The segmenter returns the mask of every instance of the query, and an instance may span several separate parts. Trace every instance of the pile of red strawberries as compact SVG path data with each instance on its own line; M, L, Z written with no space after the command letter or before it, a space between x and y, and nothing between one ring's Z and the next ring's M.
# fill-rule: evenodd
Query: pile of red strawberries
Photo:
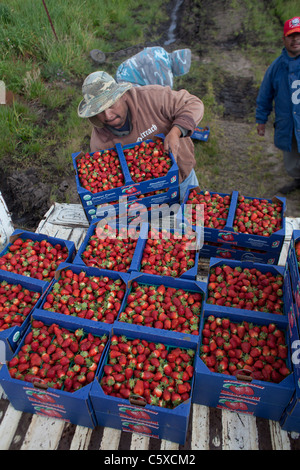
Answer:
M155 141L143 142L140 143L131 148L123 149L123 152L127 163L132 180L136 183L146 181L152 179L161 177L166 175L170 169L173 163L171 158L168 153L164 149L164 144L162 139L156 139Z
M159 329L163 329L196 335L198 335L202 302L202 297L201 293L193 292L189 292L182 289L167 287L163 285L150 285L140 284L136 281L134 281L124 307L124 311L120 313L119 321L152 327Z
M122 227L114 229L108 225L104 227L97 227L94 234L90 237L86 246L81 255L82 260L87 266L100 268L101 269L107 269L120 272L127 272L131 264L137 241L136 236L130 237L130 228Z
M0 332L12 327L16 326L20 327L32 310L42 295L38 292L33 291L24 287L20 284L13 284L3 280L0 285Z
M282 228L282 219L283 215L282 212L283 208L281 202L270 202L265 199L248 199L243 196L238 196L238 202L233 225L234 231L239 232L267 237Z
M9 245L6 251L0 258L0 269L49 282L53 279L55 271L61 262L65 261L68 257L69 253L67 247L56 244L54 245L45 239L41 240L33 240L29 238L23 239L19 237Z
M191 382L194 371L194 361L195 351L191 349L184 349L177 347L169 347L161 343L156 343L145 340L135 339L130 339L125 336L112 335L108 357L100 382L102 388L105 394L126 399L135 396L141 397L149 404L169 408L173 408L190 398Z
M144 248L140 265L140 271L149 274L165 275L173 277L179 277L195 265L196 250L191 248L196 246L196 234L192 232L179 234L175 231L164 229L160 230L155 228L151 228L148 233L148 237L146 242Z
M263 272L256 268L242 268L238 266L233 267L225 264L210 268L208 280L208 292L206 302L210 304L221 306L279 314L284 314L283 289L283 276L280 274L274 274L271 272Z
M100 192L119 187L124 185L124 178L118 154L114 149L108 149L100 152L98 151L91 154L87 153L76 160L79 181L82 187L94 194Z
M203 213L204 219L203 223L204 227L212 228L217 229L221 229L225 226L228 215L231 200L231 196L229 195L222 196L217 193L211 193L208 191L199 192L199 190L195 189L191 189L185 204L189 205L187 209L188 214L185 215L191 218L191 223L193 224L197 223L197 206L203 205Z
M48 310L87 319L111 324L115 321L121 307L122 300L125 294L126 286L124 282L120 279L115 280L105 276L89 276L83 270L78 274L70 269L63 269L60 273L59 279L54 283L46 297L46 301L42 306L43 310Z
M227 318L221 318L210 314L205 321L203 326L200 353L201 358L210 371L230 375L236 375L240 373L245 373L249 375L254 379L279 383L291 372L286 363L288 355L288 348L285 337L285 332L281 330L273 323L266 325L255 325L246 321L238 323L234 322Z
M68 392L73 392L92 382L104 349L108 340L108 335L104 334L100 337L90 333L86 333L81 329L76 329L76 331L71 331L54 323L49 326L38 320L33 320L31 329L25 338L23 344L18 352L8 363L8 369L11 377L17 379L35 383L45 384L50 387Z

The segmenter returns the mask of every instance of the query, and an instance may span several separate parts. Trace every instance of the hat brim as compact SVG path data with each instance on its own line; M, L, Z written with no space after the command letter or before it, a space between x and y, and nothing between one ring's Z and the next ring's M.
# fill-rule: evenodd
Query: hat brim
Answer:
M297 32L300 33L300 27L296 27L290 30L286 33L285 32L285 37L286 37L292 34Z
M83 99L78 106L78 116L84 118L88 118L93 117L100 113L104 111L111 106L127 91L133 86L129 83L117 83L112 90L105 94L101 94L99 97L95 97L90 100Z

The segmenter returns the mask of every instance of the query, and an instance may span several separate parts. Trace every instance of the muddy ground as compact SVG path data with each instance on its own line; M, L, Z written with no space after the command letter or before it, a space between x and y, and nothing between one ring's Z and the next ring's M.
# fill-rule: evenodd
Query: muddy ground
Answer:
M244 50L245 44L250 43L254 46L257 39L253 33L244 28L242 9L230 9L230 2L215 0L208 2L186 0L181 3L175 32L176 40L167 47L169 51L188 46L192 51L192 61L208 67L217 64L219 71L213 84L215 99L223 108L223 113L212 123L206 121L204 116L203 124L211 126L212 138L217 137L220 150L219 161L220 170L218 174L210 173L210 168L196 168L200 186L205 175L209 180L209 190L223 192L238 190L246 196L271 197L275 195L282 196L277 189L291 180L286 174L283 165L281 152L274 147L272 121L268 124L265 138L258 138L255 132L254 114L257 91L255 84L255 71L251 62ZM0 189L4 196L10 209L15 226L30 229L35 229L40 219L50 206L54 199L60 202L79 203L73 171L69 171L64 177L52 175L51 181L43 181L38 167L25 171L14 169L0 175ZM300 217L300 190L286 196L287 204L286 216ZM142 49L140 45L129 50L109 55L106 61L124 60ZM199 80L197 91L200 97L206 93L206 83ZM168 38L164 32L159 45L163 46ZM196 146L206 145L195 141ZM190 81L191 89L196 85ZM189 85L188 75L185 84ZM263 159L259 158L259 154L263 154ZM166 24L163 30L167 31Z

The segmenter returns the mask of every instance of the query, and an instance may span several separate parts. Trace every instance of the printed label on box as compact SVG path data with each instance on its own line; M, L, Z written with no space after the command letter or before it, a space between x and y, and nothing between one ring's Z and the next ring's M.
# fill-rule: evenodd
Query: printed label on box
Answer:
M123 418L123 417L128 419L131 418L137 420L144 420L150 422L154 424L158 424L157 420L152 419L158 415L158 413L154 411L146 410L140 408L128 406L123 406L125 405L118 404L119 408L119 416Z
M256 396L257 392L261 390L264 390L264 387L260 386L261 385L251 384L251 385L243 383L239 383L235 381L227 382L225 381L223 385L224 390L221 391L221 393L227 393L234 394L240 396L247 396L252 399L255 400L259 401L260 399L261 398Z
M255 411L249 411L249 406L257 405L255 404L257 403L247 402L246 400L233 398L234 397L220 397L219 402L219 403L216 408L224 409L232 411L241 412L246 414L253 415Z

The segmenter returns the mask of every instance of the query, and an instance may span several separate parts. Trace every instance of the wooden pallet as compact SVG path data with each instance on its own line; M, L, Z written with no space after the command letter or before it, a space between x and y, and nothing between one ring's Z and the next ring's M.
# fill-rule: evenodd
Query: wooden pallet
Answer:
M133 451L140 450L157 452L162 451L170 452L181 451L218 450L300 450L300 441L298 433L288 433L280 428L280 423L243 414L193 404L190 418L186 442L183 446L170 441L151 438L139 434L120 431L112 428L99 426L92 430L81 426L77 426L57 419L48 418L21 412L14 409L0 389L0 450L106 450ZM47 213L38 226L37 232L73 241L78 249L83 240L89 224L80 205L54 204ZM287 219L287 235L279 264L284 264L292 229L300 229L300 219ZM207 260L201 259L199 266L199 277L204 280L208 266Z

